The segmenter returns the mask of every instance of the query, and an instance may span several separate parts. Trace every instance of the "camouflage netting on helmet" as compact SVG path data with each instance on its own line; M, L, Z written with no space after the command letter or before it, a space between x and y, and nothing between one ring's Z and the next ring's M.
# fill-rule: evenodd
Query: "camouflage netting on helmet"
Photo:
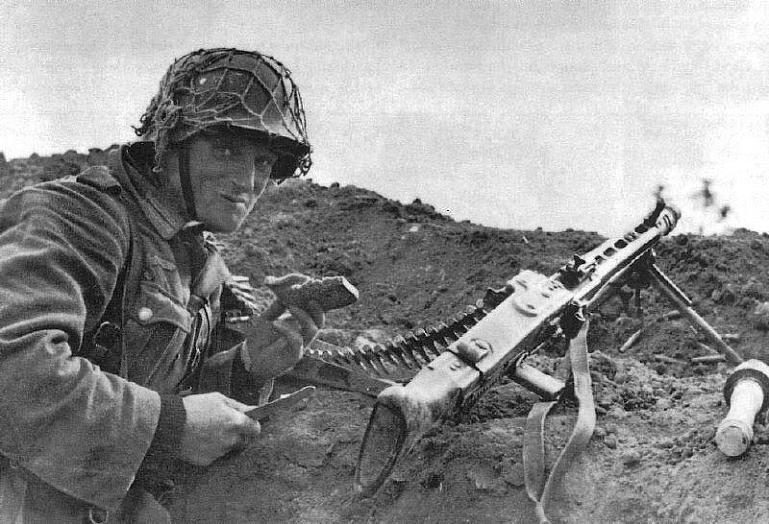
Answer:
M306 131L306 123L301 96L286 67L272 57L256 52L220 48L198 50L182 57L173 63L161 81L160 88L140 120L140 126L135 128L137 135L156 143L156 170L161 167L164 155L170 145L179 143L200 131L213 126L226 126L256 132L269 140L270 145L284 160L277 178L306 174L311 165L311 149Z

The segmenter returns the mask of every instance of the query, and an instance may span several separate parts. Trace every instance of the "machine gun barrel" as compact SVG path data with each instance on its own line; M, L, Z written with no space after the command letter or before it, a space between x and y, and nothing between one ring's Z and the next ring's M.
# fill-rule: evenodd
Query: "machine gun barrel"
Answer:
M454 418L471 407L486 391L517 366L559 328L568 335L575 336L572 323L578 309L590 311L621 285L622 277L638 263L650 260L652 246L674 229L680 216L677 210L660 201L650 215L639 225L622 237L609 240L582 256L576 256L551 277L525 270L507 282L513 292L439 356L423 367L407 385L392 385L379 394L363 439L355 475L356 491L366 496L374 494L388 477L399 457L419 440L425 432L442 421Z

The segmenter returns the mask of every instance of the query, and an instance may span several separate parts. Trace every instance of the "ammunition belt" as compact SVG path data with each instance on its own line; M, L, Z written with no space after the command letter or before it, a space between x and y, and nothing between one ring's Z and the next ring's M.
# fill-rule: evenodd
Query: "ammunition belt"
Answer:
M384 344L374 344L353 348L343 348L316 339L307 350L306 355L346 367L362 368L367 374L383 378L406 372L412 373L419 370L445 351L447 347L457 340L513 292L513 287L508 285L500 289L488 289L483 297L473 305L468 305L465 310L446 321L432 326L427 329L418 329L403 335L398 336Z

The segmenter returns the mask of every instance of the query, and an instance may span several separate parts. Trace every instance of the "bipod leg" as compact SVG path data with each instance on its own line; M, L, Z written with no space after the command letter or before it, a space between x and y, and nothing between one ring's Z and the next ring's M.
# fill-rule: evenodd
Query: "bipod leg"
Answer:
M638 287L634 289L635 309L636 318L643 318L643 310L641 296L641 289L642 288Z
M625 287L619 287L616 293L618 297L622 304L622 309L625 315L629 317L634 316L631 307L631 301L634 295L634 291Z
M722 354L731 365L738 365L743 362L742 357L724 341L718 333L691 307L692 303L690 299L661 271L657 265L652 263L648 267L648 273L651 278L652 283L656 286L665 297L669 299L687 320L691 323L694 328L702 331L714 345L716 350Z
M565 387L564 382L541 371L523 362L513 368L515 369L507 375L515 382L544 399L549 400L554 400L559 398Z

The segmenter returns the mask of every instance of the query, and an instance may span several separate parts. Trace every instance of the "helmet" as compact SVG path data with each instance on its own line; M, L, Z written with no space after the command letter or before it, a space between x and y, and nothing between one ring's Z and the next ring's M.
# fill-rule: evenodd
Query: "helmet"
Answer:
M180 143L204 129L215 126L223 126L254 132L267 140L280 158L273 169L272 177L281 180L292 176L305 174L311 166L311 147L307 137L305 116L300 94L290 75L290 71L274 58L257 52L226 48L196 50L176 60L170 67L161 81L159 90L140 120L140 126L134 128L138 136L156 142L156 170L161 164L168 145Z

